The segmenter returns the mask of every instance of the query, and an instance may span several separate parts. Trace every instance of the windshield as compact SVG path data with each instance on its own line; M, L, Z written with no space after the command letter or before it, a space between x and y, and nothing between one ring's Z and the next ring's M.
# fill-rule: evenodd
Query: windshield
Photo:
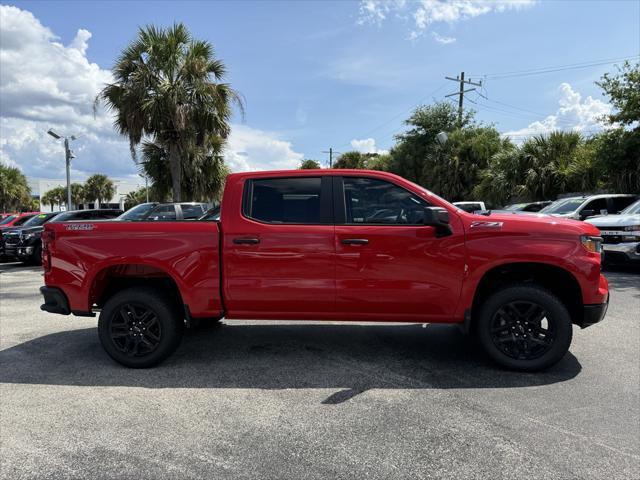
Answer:
M640 214L640 199L620 212L620 214L627 214L625 215L632 214Z
M583 204L585 200L584 198L569 198L567 199L559 200L546 207L539 212L542 213L552 213L558 214L569 213L573 212L579 208Z
M33 217L31 219L24 223L24 227L34 227L43 225L45 223L52 218L58 215L58 213L55 213L51 214L40 214Z
M3 225L8 223L12 221L12 220L16 217L11 215L6 217L0 221L0 225Z
M151 203L143 203L145 204L140 204L130 209L117 218L117 220L140 220L148 214L157 204Z

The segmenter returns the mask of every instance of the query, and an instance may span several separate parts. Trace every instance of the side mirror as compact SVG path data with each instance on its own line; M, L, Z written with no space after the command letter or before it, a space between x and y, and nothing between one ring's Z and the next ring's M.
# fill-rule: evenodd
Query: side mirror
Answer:
M583 220L590 217L595 215L595 211L593 210L582 210L580 214L580 218Z
M447 210L441 207L425 207L424 209L423 222L425 226L430 226L435 227L437 237L447 236L453 234L450 225L449 214Z

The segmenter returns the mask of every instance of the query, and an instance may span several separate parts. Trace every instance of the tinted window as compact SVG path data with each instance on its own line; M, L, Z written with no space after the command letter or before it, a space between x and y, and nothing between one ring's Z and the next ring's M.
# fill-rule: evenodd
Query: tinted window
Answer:
M174 205L165 205L163 206L159 206L150 214L148 218L149 220L164 221L176 220L176 214Z
M616 214L620 212L635 201L635 198L631 197L614 197L610 200L612 201L613 209L608 213Z
M346 219L347 224L422 224L424 208L429 205L423 200L404 189L388 182L375 179L364 178L344 177L344 188Z
M192 205L194 204L181 204L182 213L183 215L183 219L196 219L202 216L204 210L200 204Z
M220 219L220 210L221 212L220 206L216 206L207 211L205 215L200 218L200 220L213 221L219 221Z
M252 181L251 185L250 200L245 207L245 214L251 218L265 222L272 223L315 224L321 223L320 205L321 177L313 178L300 177L298 178L288 178L257 180Z
M22 225L32 218L34 216L23 216L15 221L13 224L13 226L18 226Z
M140 220L156 206L156 204L150 203L144 203L146 204L141 204L131 208L119 217L117 217L121 220Z
M601 198L597 199L591 201L586 204L582 211L589 210L594 210L594 215L607 214L607 198Z
M542 213L553 213L557 214L570 213L575 211L584 202L585 198L569 198L565 199L559 200L553 203L541 210Z
M628 207L622 212L620 213L627 214L640 214L640 201L638 201Z
M16 217L14 216L8 216L6 217L0 221L0 225L2 225L10 222Z

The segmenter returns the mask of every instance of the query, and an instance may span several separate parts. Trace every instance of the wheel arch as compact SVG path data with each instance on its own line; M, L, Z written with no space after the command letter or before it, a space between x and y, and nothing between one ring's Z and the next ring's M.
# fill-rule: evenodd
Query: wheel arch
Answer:
M573 323L579 324L583 316L583 303L582 292L578 280L570 271L558 266L544 263L530 262L513 262L499 265L487 270L483 275L477 285L468 318L472 326L476 315L485 300L493 293L509 285L520 284L531 284L540 286L548 290L559 298L568 310Z
M96 305L99 309L103 307L107 300L120 291L137 286L145 286L164 291L181 309L188 311L188 307L186 306L177 281L169 272L157 266L145 264L113 264L100 269L92 278L89 290L88 306Z

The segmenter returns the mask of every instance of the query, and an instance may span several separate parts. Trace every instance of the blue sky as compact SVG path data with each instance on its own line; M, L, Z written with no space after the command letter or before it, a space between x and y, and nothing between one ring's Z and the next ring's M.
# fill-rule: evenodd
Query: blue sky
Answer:
M594 83L612 64L507 78L485 75L640 55L640 1L603 1L459 0L455 2L411 2L399 0L387 2L275 2L271 1L207 2L15 2L3 4L0 142L3 162L19 165L29 175L58 176L60 152L41 131L48 125L79 133L74 175L81 177L99 170L119 177L136 172L124 141L111 132L107 116L93 119L86 107L96 89L104 82L119 51L133 38L139 25L184 22L196 37L208 39L229 68L228 81L246 97L246 118L236 117L228 151L228 161L235 170L292 167L303 157L327 160L323 150L388 150L393 144L393 135L402 131L402 122L416 105L439 100L458 87L443 76L454 76L463 70L475 80L484 79L483 99L471 92L467 105L478 111L478 118L513 136L516 141L557 127L591 132L599 129L598 118L610 108Z

